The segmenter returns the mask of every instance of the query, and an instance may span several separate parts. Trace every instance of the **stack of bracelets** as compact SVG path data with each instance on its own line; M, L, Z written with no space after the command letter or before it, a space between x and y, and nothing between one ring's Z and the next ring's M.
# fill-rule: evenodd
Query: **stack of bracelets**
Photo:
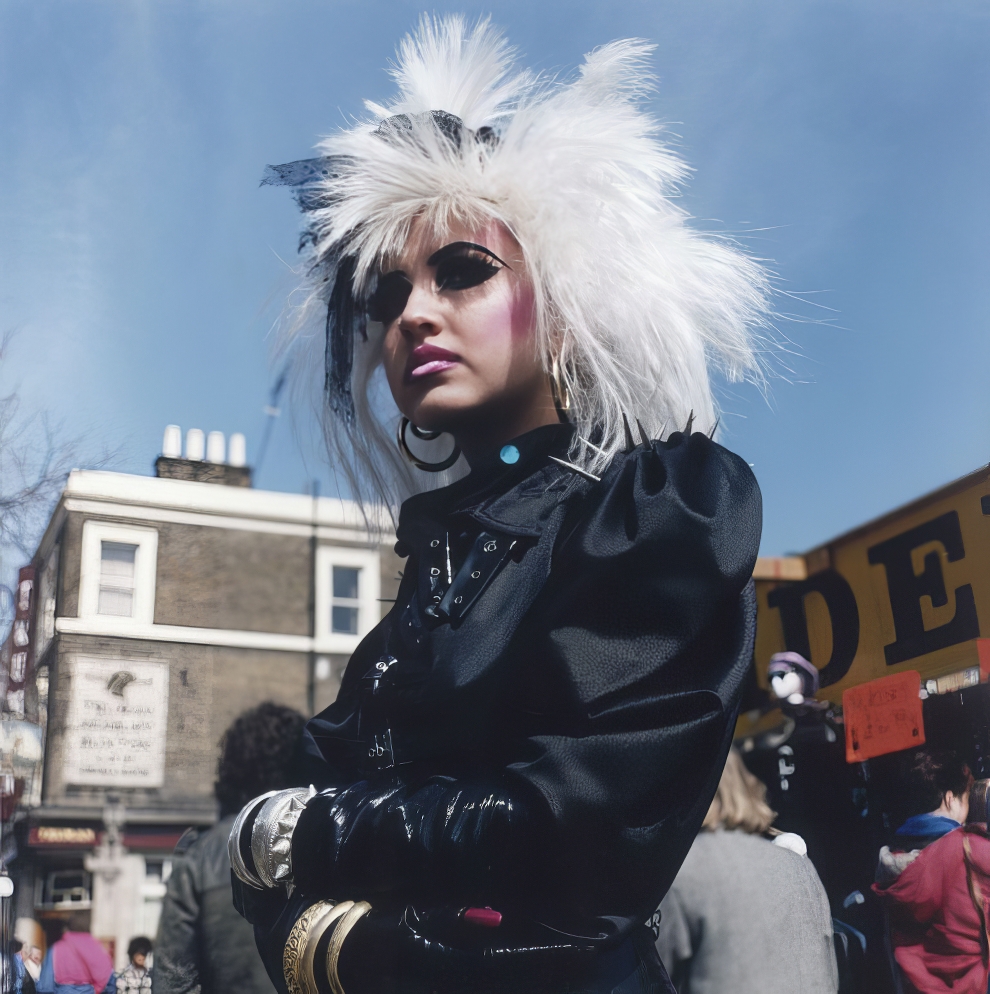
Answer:
M234 875L253 890L271 890L291 881L291 834L306 803L315 793L314 787L269 792L256 798L244 807L233 824L228 842L228 851ZM282 967L289 994L321 994L316 978L317 963L325 963L325 973L332 994L345 994L337 970L345 938L360 919L371 911L372 906L367 902L321 900L307 908L294 924L284 948Z
M283 964L284 977L290 994L319 994L316 978L317 956L321 952L320 961L325 963L325 970L332 994L345 994L338 975L338 962L345 939L358 920L370 912L372 906L367 902L344 901L336 903L320 901L307 909L298 919L293 927L284 949Z

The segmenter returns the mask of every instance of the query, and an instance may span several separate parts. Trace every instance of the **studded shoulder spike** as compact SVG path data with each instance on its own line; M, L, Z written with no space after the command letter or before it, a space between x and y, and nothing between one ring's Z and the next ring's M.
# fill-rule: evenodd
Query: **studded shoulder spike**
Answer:
M549 456L550 460L592 482L600 482L601 478L572 463L566 461L553 456Z
M606 455L606 451L601 448L582 436L578 435L577 437L579 441L588 447L602 455Z
M636 445L633 437L628 419L624 412L622 416L623 422L626 447L624 451L626 453L632 452Z

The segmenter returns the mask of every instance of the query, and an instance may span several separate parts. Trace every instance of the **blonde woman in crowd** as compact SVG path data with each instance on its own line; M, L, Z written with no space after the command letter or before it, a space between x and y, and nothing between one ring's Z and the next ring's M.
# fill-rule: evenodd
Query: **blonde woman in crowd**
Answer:
M730 753L703 826L662 904L657 947L679 994L764 994L795 991L804 994L835 994L838 982L830 908L825 890L799 836L779 833L771 828L775 815L765 802L766 786L747 770L735 748Z

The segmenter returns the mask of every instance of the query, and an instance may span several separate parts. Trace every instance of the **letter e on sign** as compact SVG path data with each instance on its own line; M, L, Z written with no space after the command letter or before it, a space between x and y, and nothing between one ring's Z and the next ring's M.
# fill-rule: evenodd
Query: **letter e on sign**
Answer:
M915 747L924 744L925 737L920 689L920 672L906 671L867 682L847 689L843 693L843 712L846 740L846 758L848 763L863 761L878 756Z

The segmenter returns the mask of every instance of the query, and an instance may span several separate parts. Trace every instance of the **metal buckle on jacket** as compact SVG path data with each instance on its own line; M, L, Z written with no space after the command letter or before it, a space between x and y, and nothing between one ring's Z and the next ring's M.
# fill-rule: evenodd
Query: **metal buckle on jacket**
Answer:
M391 769L394 765L394 761L390 729L386 729L383 733L374 734L371 746L368 751L368 758L376 762L377 769Z
M464 617L503 565L518 541L509 535L484 531L477 536L466 558L436 609L436 615L444 620L456 621Z

